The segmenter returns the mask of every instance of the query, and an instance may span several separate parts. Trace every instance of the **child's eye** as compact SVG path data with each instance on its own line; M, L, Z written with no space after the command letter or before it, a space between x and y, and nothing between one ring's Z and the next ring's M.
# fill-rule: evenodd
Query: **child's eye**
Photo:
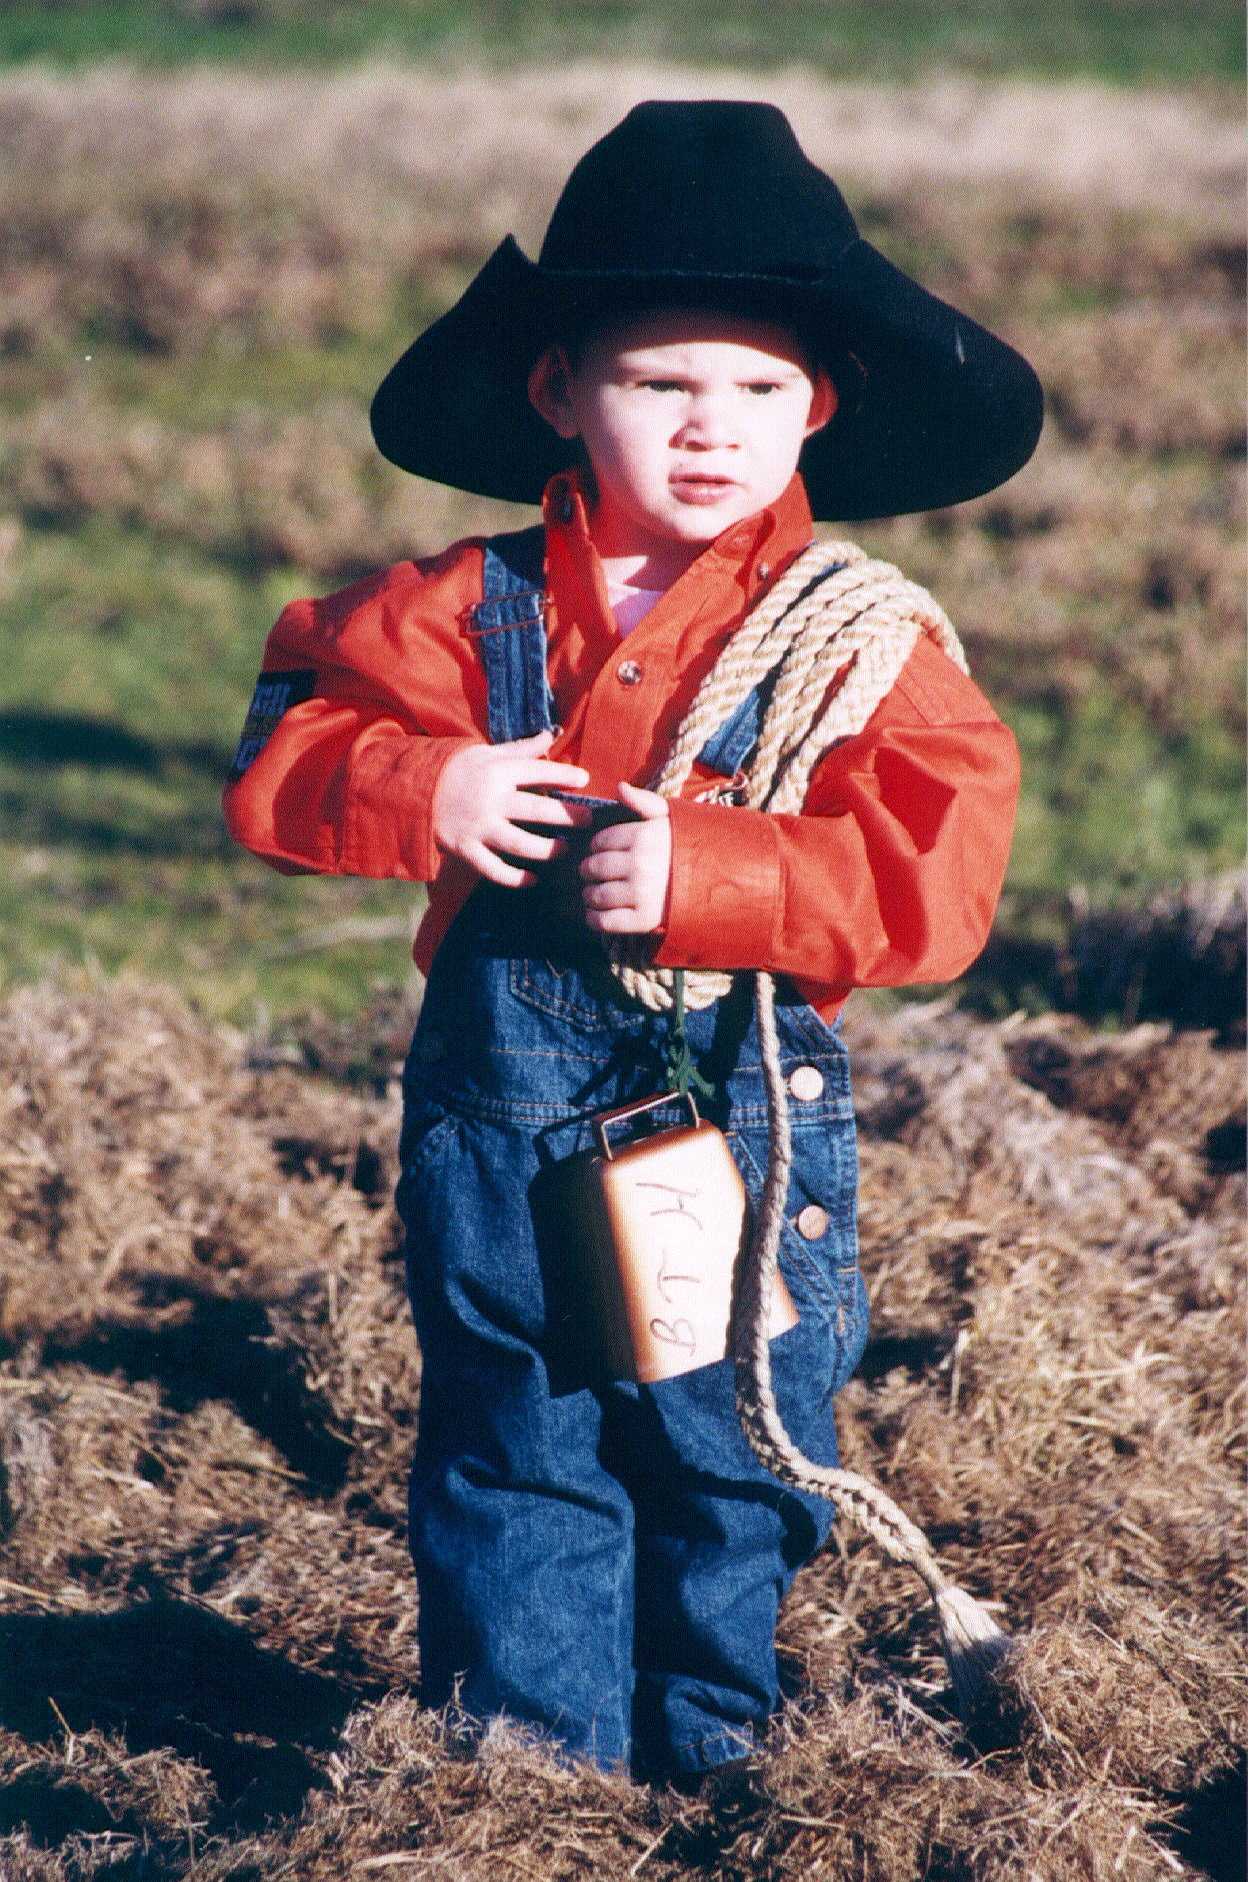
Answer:
M649 389L661 392L680 390L680 381L652 378L640 382L643 389Z
M747 382L745 389L754 395L763 396L779 390L779 382L772 382L760 381L756 382Z

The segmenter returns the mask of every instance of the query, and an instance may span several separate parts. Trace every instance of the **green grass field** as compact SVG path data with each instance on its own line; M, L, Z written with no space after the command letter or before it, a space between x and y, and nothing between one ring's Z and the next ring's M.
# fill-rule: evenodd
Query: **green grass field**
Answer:
M0 766L3 962L10 979L83 964L160 976L237 1022L317 1006L343 1016L409 971L404 933L422 892L399 884L281 877L229 845L217 799L270 623L285 600L525 514L408 480L378 459L365 425L371 389L414 331L452 298L504 230L541 228L561 174L646 71L583 67L586 121L568 119L560 79L537 68L480 78L331 78L275 84L246 73L9 75L15 165L0 186L0 412ZM866 234L931 286L1000 326L1036 361L1050 400L1045 436L1033 463L1003 491L952 513L858 528L858 539L933 588L964 637L975 673L1020 738L1026 783L1002 919L1021 932L1053 933L1072 890L1108 902L1233 866L1242 854L1242 272L1232 115L1183 92L1114 111L1069 96L987 85L955 105L983 135L976 163L935 189L923 171L919 93L874 100L848 188ZM809 74L774 86L815 140L835 136L841 109ZM1070 194L1053 156L1101 138L1094 190ZM1142 57L1174 10L1135 8ZM258 8L252 50L290 17ZM1161 163L1173 184L1165 210L1153 202L1151 177ZM67 50L88 16L58 8ZM119 34L138 9L90 16ZM13 51L22 9L0 15Z
M289 0L223 0L196 5L133 0L105 6L71 1L56 6L8 5L0 16L0 58L10 63L40 59L74 66L121 56L161 67L190 62L331 65L368 58L515 63L589 56L731 64L766 71L794 63L835 78L858 77L889 82L935 65L979 75L1097 76L1115 83L1237 81L1243 65L1243 13L1223 0L1191 0L1184 6L1144 0L1061 0L1042 8L1020 0L976 0L953 8L942 0L898 0L884 9L868 0L837 0L832 6L789 0L764 8L738 0L701 12L663 0L642 5L605 0L555 9L520 0L490 5L430 0L308 6Z
M127 969L180 984L209 1010L246 1021L258 1003L276 1012L313 1004L342 1016L360 1004L376 981L404 978L402 939L314 946L317 931L388 916L398 927L424 894L400 884L281 876L234 848L220 823L219 794L266 627L285 597L320 585L286 568L247 574L194 551L172 550L140 532L93 523L77 534L33 530L23 544L21 573L0 602L0 794L5 826L0 912L8 975L34 978L55 961ZM1026 782L1007 897L1021 925L1048 928L1066 890L1081 883L1106 900L1235 864L1240 852L1240 743L1233 728L1213 718L1170 733L1105 685L1087 690L1074 706L1042 695L1001 705L1021 744ZM31 632L40 620L59 623L55 637Z

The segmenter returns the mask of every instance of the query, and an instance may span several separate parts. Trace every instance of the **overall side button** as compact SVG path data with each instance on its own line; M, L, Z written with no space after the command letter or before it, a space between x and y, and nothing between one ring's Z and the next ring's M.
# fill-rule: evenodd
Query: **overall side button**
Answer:
M817 1067L811 1064L803 1064L796 1067L789 1077L788 1084L789 1090L793 1097L800 1101L807 1102L815 1100L822 1094L824 1087L823 1076Z
M828 1212L820 1205L811 1203L802 1208L795 1219L795 1227L804 1240L819 1240L826 1234L830 1219Z

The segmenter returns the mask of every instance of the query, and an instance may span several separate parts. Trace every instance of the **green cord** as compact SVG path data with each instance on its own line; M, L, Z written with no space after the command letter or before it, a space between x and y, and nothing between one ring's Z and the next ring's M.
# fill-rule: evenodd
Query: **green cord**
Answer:
M686 1035L684 996L685 969L674 969L674 1007L671 1029L667 1046L667 1074L672 1090L686 1097L692 1084L704 1098L714 1099L716 1087L700 1073L693 1060Z

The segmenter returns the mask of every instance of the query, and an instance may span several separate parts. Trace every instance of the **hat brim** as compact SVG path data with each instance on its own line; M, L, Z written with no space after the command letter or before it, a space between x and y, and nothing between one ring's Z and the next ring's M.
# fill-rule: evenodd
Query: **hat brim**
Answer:
M385 457L412 473L476 494L537 504L550 477L573 462L576 445L557 436L528 403L526 380L533 362L561 329L595 312L681 299L789 319L834 373L841 401L831 422L807 441L799 461L814 516L822 520L864 520L942 507L982 494L1007 480L1029 459L1041 432L1044 399L1036 373L1013 347L921 286L860 237L850 244L832 272L805 280L776 276L552 270L532 263L509 236L500 244L457 302L406 350L379 386L370 413L374 439Z

